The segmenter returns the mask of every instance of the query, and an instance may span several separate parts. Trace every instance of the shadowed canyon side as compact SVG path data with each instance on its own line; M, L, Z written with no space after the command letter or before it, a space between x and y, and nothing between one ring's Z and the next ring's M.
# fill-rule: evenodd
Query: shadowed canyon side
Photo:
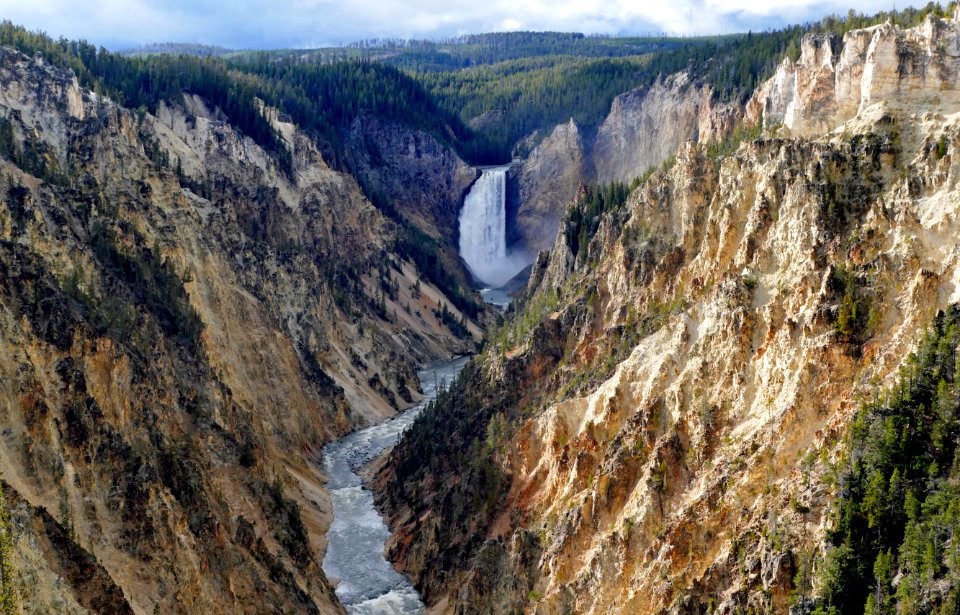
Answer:
M788 58L737 114L766 131L726 152L708 142L683 144L671 165L654 172L621 203L597 209L584 189L569 206L553 248L539 257L522 303L446 395L399 443L377 478L378 496L395 532L389 553L438 613L590 613L893 612L895 603L906 612L952 612L960 585L951 517L932 530L915 521L939 504L925 495L955 488L956 458L918 457L923 476L905 488L900 470L858 478L859 468L882 464L869 453L849 452L844 435L854 421L853 439L898 442L920 439L925 428L900 428L887 404L917 397L913 376L900 365L955 364L955 349L929 350L956 317L936 315L960 300L958 251L960 111L957 106L960 22L931 15L909 30L889 23L833 37L806 36L796 60ZM868 561L858 559L857 535L877 540L883 507L906 499L907 537ZM947 424L956 424L953 377L938 384ZM929 563L922 575L913 569L923 532L931 532ZM843 584L861 603L843 603Z
M957 615L960 611L960 143L960 7L931 6L837 17L766 32L688 38L596 36L550 32L490 33L440 41L371 40L334 49L236 51L175 44L125 54L0 23L0 615L61 613L514 615L621 614Z
M457 236L458 213L463 198L480 173L468 165L453 150L437 141L435 137L421 130L412 130L400 124L385 122L369 116L360 116L350 125L345 137L354 174L401 211L404 216L431 236L448 242Z
M286 171L276 155L235 129L223 112L195 94L159 104L156 113L133 112L78 84L76 75L5 47L0 49L0 349L0 398L3 406L0 467L15 525L12 548L20 602L34 612L236 613L251 612L343 613L320 567L332 507L318 468L321 445L346 431L378 422L420 399L416 365L472 351L480 337L479 327L396 249L400 228L368 202L354 178L327 166L318 143L281 113L260 105L291 159Z

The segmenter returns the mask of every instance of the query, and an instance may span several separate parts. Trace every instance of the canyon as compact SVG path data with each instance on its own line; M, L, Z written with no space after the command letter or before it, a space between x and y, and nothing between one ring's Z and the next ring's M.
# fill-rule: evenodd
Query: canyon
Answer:
M806 33L745 91L721 95L701 64L620 91L593 123L571 119L527 133L495 162L485 148L510 109L490 109L468 121L415 115L430 102L427 90L401 71L368 74L407 89L325 124L311 121L299 91L263 88L250 108L184 88L154 104L120 104L121 90L86 86L92 66L46 53L0 48L0 400L0 563L14 570L15 612L30 613L821 613L860 612L862 604L834 608L828 575L838 567L840 508L852 497L855 472L872 454L849 450L875 410L897 395L909 398L914 377L904 366L935 362L947 374L936 386L939 420L955 423L951 348L907 358L931 345L931 327L949 341L959 296L960 16L929 10L919 23ZM956 590L953 530L936 535L943 554L914 594L947 613ZM892 554L855 564L877 579L873 607L918 578ZM271 78L270 59L223 65L231 97ZM955 483L950 457L924 467L927 496ZM888 509L909 489L882 474ZM935 504L910 493L911 524Z
M343 612L320 569L332 510L318 458L321 444L347 431L379 422L421 397L415 366L475 349L481 330L408 262L391 252L398 228L368 201L352 176L329 168L314 141L269 108L263 110L292 152L294 173L288 177L265 150L226 123L218 112L193 95L160 107L156 114L135 113L78 86L76 76L4 47L0 52L0 113L18 152L37 152L32 165L3 160L0 218L3 439L0 466L17 533L13 551L21 604L30 612L84 612L112 602L119 612ZM438 307L464 325L455 333L442 322ZM100 571L88 579L83 567Z
M938 312L957 302L957 71L960 67L958 19L930 17L908 30L888 23L836 36L806 35L797 61L787 58L741 109L693 109L677 115L677 126L693 137L737 120L763 126L764 133L723 155L710 154L710 136L680 144L674 162L654 172L619 206L598 214L588 243L579 242L569 214L551 248L537 259L519 312L499 331L425 430L450 434L442 443L410 435L401 440L378 479L378 497L396 533L389 552L437 612L482 613L790 612L811 612L814 602L798 601L796 580L830 559L826 540L839 487L832 480L844 458L844 435L861 402L898 382L900 366ZM656 143L631 158L654 163L665 154ZM616 165L605 176L622 178L640 167ZM584 212L583 191L567 209ZM601 151L625 151L611 138Z

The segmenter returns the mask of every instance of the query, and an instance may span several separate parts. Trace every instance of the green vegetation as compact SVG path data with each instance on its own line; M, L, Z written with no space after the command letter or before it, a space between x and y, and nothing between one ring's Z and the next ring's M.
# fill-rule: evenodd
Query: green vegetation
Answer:
M427 406L394 449L393 457L396 480L390 486L393 504L406 503L418 518L424 510L430 510L431 514L422 517L435 526L434 543L443 547L429 555L438 572L439 582L447 573L455 570L481 546L485 531L475 529L488 527L501 505L509 487L509 480L497 458L510 440L517 415L512 414L518 392L514 385L505 381L493 385L488 381L477 361L471 361L464 368L456 380ZM424 484L424 478L440 476L457 477L443 485ZM428 493L439 488L439 497L432 499Z
M10 45L29 55L40 54L52 65L73 70L84 86L107 95L129 108L155 111L162 101L178 101L183 93L197 94L225 113L232 124L273 154L288 173L293 169L289 150L257 108L256 97L266 101L319 141L328 160L343 170L348 170L339 133L360 115L369 114L430 132L440 140L464 152L481 155L487 148L477 141L457 116L441 108L421 84L396 68L373 62L345 62L327 65L296 62L292 59L272 59L265 53L230 62L221 58L161 55L126 57L83 42L51 39L5 22L0 23L0 45ZM442 259L438 243L404 222L389 200L358 180L372 202L401 226L397 247L402 257L411 259L423 276L441 288L461 311L473 318L484 308L460 283L448 259ZM8 121L0 124L0 153L35 175L49 180L57 173L52 157L33 147L29 141L18 144ZM158 165L170 166L165 154L158 147L148 147L148 153ZM211 197L209 185L191 185L199 194Z
M459 338L469 338L470 334L463 316L458 319L448 308L445 303L441 303L440 307L434 310L435 317L445 326L450 330L453 335Z
M122 54L128 56L138 56L156 54L189 55L204 57L226 55L233 52L231 50L220 46L189 43L176 43L168 42L166 43L154 43L143 45L137 48L121 51Z
M844 458L840 461L839 496L834 512L827 556L822 566L816 614L955 614L960 608L960 492L960 382L957 377L960 336L960 310L956 306L938 315L914 354L909 357L900 374L900 382L885 397L862 406L850 430Z
M474 162L483 163L491 161L483 157L485 147L474 143L472 132L462 123L457 115L440 106L422 84L396 68L377 62L352 61L329 64L304 63L291 58L276 60L265 53L243 61L233 61L228 65L244 74L256 77L257 95L290 116L296 124L331 147L329 153L336 164L344 165L340 132L359 116L366 114L429 132L441 142L449 145Z
M79 311L98 335L107 335L119 343L137 350L143 359L151 355L155 340L150 329L141 325L137 306L151 314L159 330L194 355L201 349L200 334L203 328L202 321L191 305L182 281L169 262L161 257L158 246L151 249L123 246L115 231L97 223L88 241L103 270L109 276L102 281L105 286L101 297L84 290L89 286L81 271L76 269L60 283L66 297Z
M769 77L785 56L799 58L801 37L812 30L839 36L846 31L891 20L905 28L917 24L929 14L944 16L951 10L932 3L920 9L911 8L868 16L852 12L843 17L833 16L816 23L795 26L763 33L695 38L639 37L608 38L567 33L500 33L473 35L445 41L372 40L337 49L301 50L232 54L231 65L263 75L277 72L294 74L298 86L311 71L324 75L331 65L362 66L361 59L397 67L415 77L430 95L428 103L444 111L425 114L439 118L452 129L443 136L470 161L489 163L506 161L517 141L536 130L545 131L572 118L587 132L597 127L607 114L614 97L629 90L651 86L661 77L685 70L712 88L717 101L745 101L762 81ZM418 126L418 107L401 104L394 109L403 120ZM472 134L462 123L487 113L494 114ZM356 106L350 95L343 97L348 107ZM366 103L358 106L374 110L378 105Z
M342 148L337 131L365 113L430 131L442 141L465 152L471 152L471 134L455 115L439 107L419 83L395 68L374 62L347 62L325 65L298 62L293 59L275 59L264 53L231 62L212 57L157 55L130 57L100 49L83 41L54 40L6 22L0 23L0 45L9 45L29 55L40 54L52 65L73 70L83 86L107 95L128 108L155 111L162 101L177 101L184 92L198 95L223 112L234 126L276 156L281 166L289 172L292 164L288 149L257 107L257 98L277 108L304 129L329 147L327 154L334 164L343 164Z
M573 118L581 127L596 127L608 113L614 97L639 85L638 76L645 61L638 58L612 59L590 59L547 56L518 59L498 64L444 73L429 72L416 75L446 108L457 110L464 121L489 112L495 113L491 120L483 123L478 129L488 149L484 154L486 159L505 161L509 159L514 143L535 130L546 131Z
M0 157L10 160L24 172L53 183L63 183L63 177L59 170L55 159L50 153L46 144L42 142L25 135L22 142L18 142L15 135L13 125L7 118L0 118Z
M519 313L514 312L512 316L488 334L488 339L505 351L523 342L531 331L559 307L559 295L556 289L549 289L536 295L522 305L522 309Z
M261 482L255 483L254 487L255 491L259 490L260 501L277 542L281 545L301 569L306 569L312 561L312 554L310 549L308 533L303 523L299 506L295 500L286 497L284 483L277 476L269 486Z
M161 102L177 100L185 92L199 95L223 111L235 126L277 157L284 169L291 168L290 156L280 137L257 109L255 98L263 92L256 81L230 70L225 63L211 58L159 55L141 58L129 58L82 41L54 40L41 33L33 33L4 20L0 25L0 45L9 45L28 55L40 54L52 65L73 70L82 86L108 96L127 108L155 111Z
M761 135L763 126L759 121L751 125L738 124L731 133L725 135L719 140L708 143L706 147L707 155L715 160L732 154L736 152L743 141L752 141L758 139Z
M116 237L109 229L98 227L91 239L92 248L105 271L111 272L132 294L136 301L152 314L161 330L166 334L184 344L194 353L201 347L199 337L203 327L201 320L192 307L182 282L169 261L162 259L157 245L152 249L125 248L120 246Z
M259 113L254 98L259 97L329 145L328 156L342 164L338 131L364 113L427 130L477 164L506 161L516 141L538 129L546 130L573 117L587 131L600 124L615 96L633 88L648 87L661 77L686 70L712 88L717 100L745 100L760 82L769 77L785 55L797 58L802 35L813 30L841 36L846 31L890 20L904 27L915 25L930 14L946 16L953 8L931 3L920 9L911 8L868 16L851 11L848 15L763 33L695 38L637 37L610 38L567 33L499 33L472 35L446 41L365 41L346 48L229 53L224 50L171 45L157 47L180 55L151 52L133 55L109 52L82 41L54 40L4 21L0 26L0 44L10 45L30 55L40 53L53 65L73 69L84 86L109 95L127 107L154 110L161 101L176 99L183 91L199 95L226 113L231 123L276 155L285 169L292 163L281 139ZM462 122L494 110L500 115L474 133Z
M14 615L20 612L15 584L15 572L12 561L13 553L13 542L11 518L3 491L3 483L0 481L0 615Z
M563 227L566 235L568 246L573 254L581 264L587 260L587 249L590 241L598 229L603 214L619 210L625 205L632 188L627 185L617 181L603 187L592 185L586 186L574 205L569 209Z
M635 56L672 49L696 40L664 37L618 37L586 36L580 33L548 32L503 32L467 35L445 41L373 41L359 46L366 57L382 56L382 61L414 72L446 72L481 65L487 65L536 56L564 56L576 58L611 58Z
M942 134L938 140L936 146L936 156L938 160L939 160L946 156L948 149L948 143L946 135Z
M870 15L858 13L852 9L844 16L828 16L816 24L817 30L837 35L842 35L850 30L864 28L883 23L888 21L902 28L909 28L918 25L931 14L936 17L943 18L951 16L957 5L956 0L952 0L944 6L939 3L929 2L921 8L908 7L897 10L883 11Z
M827 286L839 303L833 322L834 329L838 337L845 342L861 346L869 339L878 324L879 314L872 306L872 298L867 287L866 279L840 264L833 269Z
M836 18L817 24L792 27L764 33L696 38L636 37L612 38L560 33L507 33L475 35L449 41L369 41L345 50L317 50L312 57L322 62L335 58L367 58L399 67L415 76L444 108L456 113L463 122L491 112L496 114L478 127L476 134L461 141L459 148L469 158L488 162L505 161L517 141L537 130L545 131L572 118L585 130L591 131L606 117L614 97L629 90L653 85L661 77L686 70L711 87L717 100L745 100L759 83L770 76L786 54L798 58L800 37L813 28L839 32L867 19L858 17L856 22ZM269 64L279 55L301 59L302 52L264 54Z
M560 32L531 32L527 31L472 34L439 40L372 39L355 42L343 47L329 47L313 49L282 49L263 52L243 51L222 53L238 60L248 59L260 53L265 53L274 58L296 58L302 61L325 63L358 60L377 61L412 72L448 72L481 65L486 65L535 56L564 56L574 58L610 58L635 56L671 49L703 39L689 38L670 38L661 36L611 37ZM211 55L204 49L198 49L196 55ZM171 48L169 53L178 53L177 49Z
M302 123L317 118L324 138L336 140L325 128L338 125L338 118L328 118L328 107L333 107L335 116L354 116L359 109L429 129L477 164L507 161L515 142L537 129L546 130L571 118L588 130L597 126L607 114L614 97L633 88L650 86L661 76L688 69L704 77L722 99L745 98L792 47L798 51L802 27L771 33L697 38L635 37L611 38L565 33L500 33L473 35L447 41L366 41L348 48L228 54L230 67L262 77L278 95L262 95ZM409 90L409 85L387 70L391 66L400 68L423 84L424 92ZM498 114L473 134L461 123L490 111ZM377 87L378 81L354 74L359 65L392 87ZM338 80L337 71L351 72L350 79ZM328 98L327 90L338 94Z
M572 118L587 132L597 127L608 113L614 97L631 89L651 86L661 77L686 70L713 88L715 97L721 100L745 100L759 83L771 75L785 54L798 55L799 41L806 28L797 26L768 33L693 39L663 39L670 43L660 48L640 47L637 54L629 57L596 57L549 55L522 58L450 72L421 72L416 75L447 108L457 109L464 121L488 112L498 112L497 118L477 128L495 154L506 157L515 142L536 130L545 131Z
M463 47L449 46L443 50L442 60L435 51L423 55L414 49L400 49L384 60L413 71L444 106L459 113L464 122L488 112L497 112L496 118L479 126L476 147L487 146L486 158L506 158L515 143L536 130L545 131L572 118L588 133L602 122L615 96L634 88L650 87L662 77L685 70L712 89L715 100L745 102L759 84L771 76L785 56L799 58L801 37L808 32L822 32L838 36L850 30L891 21L905 28L918 24L930 13L941 17L951 13L954 2L945 8L932 2L923 8L884 12L869 16L852 12L843 17L832 16L815 23L793 26L773 31L729 36L677 39L578 37L571 35L521 33L512 39L486 35L463 41Z
M412 261L422 276L442 290L455 306L469 318L475 318L486 308L473 292L463 287L442 253L443 249L436 240L411 225L405 225L401 229L394 247L394 250L398 257Z

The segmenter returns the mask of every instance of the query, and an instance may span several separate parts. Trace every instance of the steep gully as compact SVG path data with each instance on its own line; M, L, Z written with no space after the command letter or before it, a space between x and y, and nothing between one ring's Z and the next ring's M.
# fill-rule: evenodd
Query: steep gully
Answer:
M349 613L362 614L387 613L404 614L423 613L424 605L409 579L395 570L384 557L384 546L391 533L374 505L372 493L363 486L360 469L394 444L445 384L455 378L469 358L461 357L436 364L418 373L425 397L419 404L385 422L349 434L326 445L322 454L323 469L333 505L333 521L328 533L328 546L323 563L324 574L337 583L336 595ZM506 243L506 174L509 166L485 168L465 198L460 216L460 253L477 279L490 286L502 286L528 264L521 255L509 252ZM509 304L509 294L498 288L485 288L482 292L488 302L499 305Z

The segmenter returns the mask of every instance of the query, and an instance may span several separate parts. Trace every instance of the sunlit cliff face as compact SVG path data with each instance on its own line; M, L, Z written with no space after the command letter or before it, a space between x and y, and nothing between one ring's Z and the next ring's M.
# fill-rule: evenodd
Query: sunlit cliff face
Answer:
M836 487L828 480L845 427L862 399L894 381L898 369L938 310L960 299L960 200L958 196L960 127L955 76L960 65L958 21L931 18L909 31L886 25L847 33L839 50L814 37L805 40L799 62L787 62L747 105L747 117L764 123L769 132L721 158L697 143L681 146L675 164L633 192L624 208L603 219L587 247L560 238L533 270L527 311L490 346L466 402L485 394L497 402L474 430L481 435L473 458L495 466L493 476L509 484L494 513L462 492L471 468L461 466L400 489L385 488L387 503L420 494L394 515L401 530L394 547L401 563L438 600L447 598L449 607L497 612L493 605L509 604L536 613L739 612L786 612L796 574L822 546ZM476 540L475 560L458 553L458 571L434 574L434 564L449 556L444 538L468 532L458 547ZM850 295L866 309L854 318L849 310ZM451 517L462 521L453 531L441 525ZM444 514L416 507L423 500Z

